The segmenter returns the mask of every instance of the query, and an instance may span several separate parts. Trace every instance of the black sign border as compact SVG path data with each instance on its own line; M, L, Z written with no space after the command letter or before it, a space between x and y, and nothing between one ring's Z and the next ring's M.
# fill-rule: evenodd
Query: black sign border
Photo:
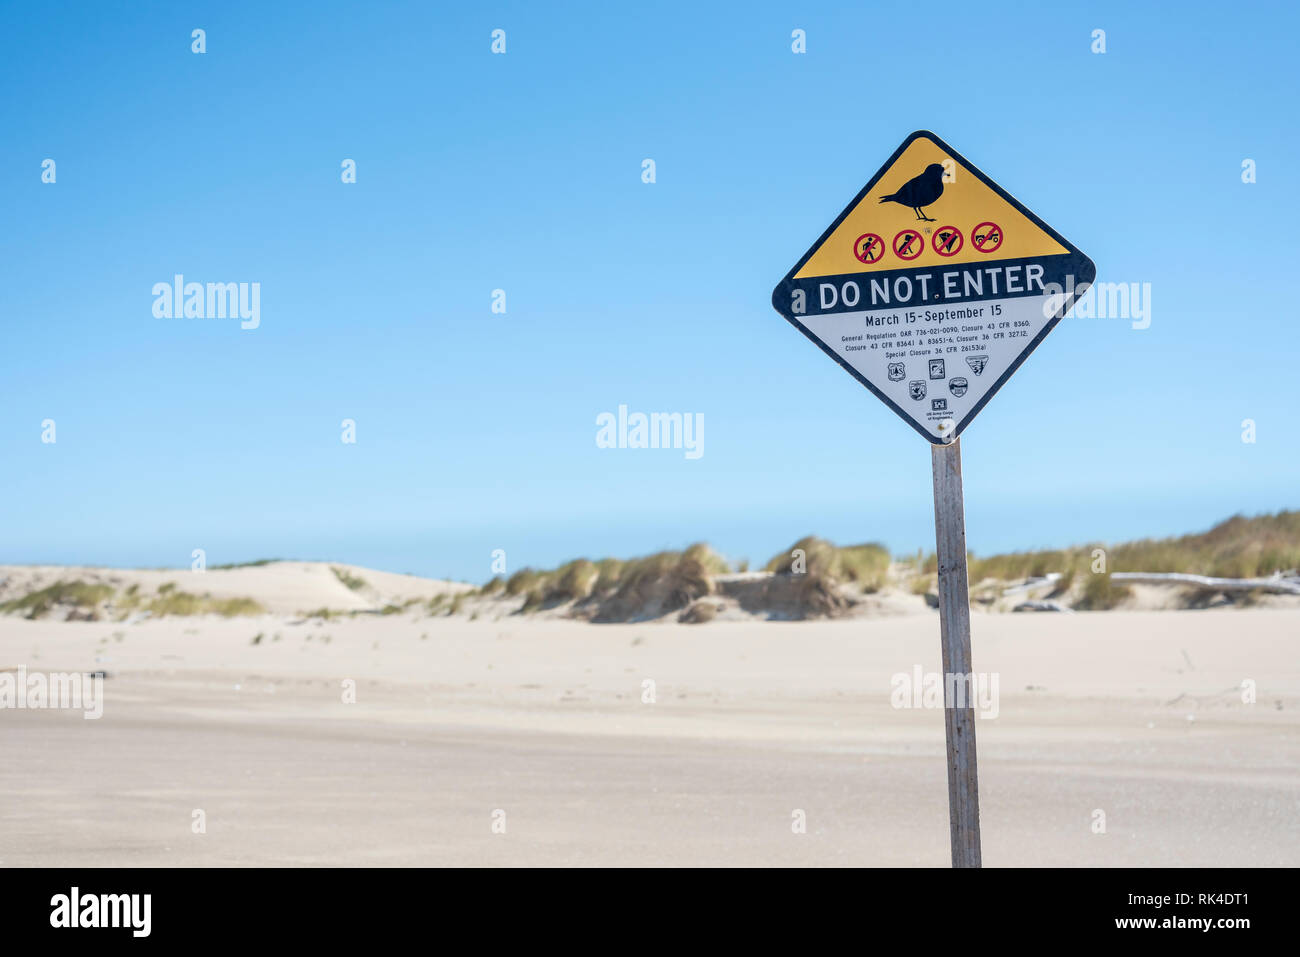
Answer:
M947 445L961 435L967 426L1089 288L1095 279L1096 267L1090 258L1007 192L940 137L928 130L919 130L910 134L773 290L772 304L776 311L933 445ZM1073 292L1064 301L1056 313L963 419L957 423L951 433L944 437L933 435L812 332L788 308L789 286L799 271L865 197L912 143L922 137L928 138L1014 208L1065 248L1078 264L1078 281Z

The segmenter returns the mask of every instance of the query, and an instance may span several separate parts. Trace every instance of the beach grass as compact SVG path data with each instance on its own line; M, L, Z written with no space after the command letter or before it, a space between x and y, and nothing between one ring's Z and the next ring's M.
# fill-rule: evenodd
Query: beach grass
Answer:
M1183 573L1226 578L1253 578L1300 569L1300 511L1286 511L1253 517L1233 516L1205 532L1160 539L1145 539L1111 545L1099 542L1070 548L1006 553L970 560L970 577L973 582L989 578L1008 582L1055 572L1067 576L1096 576L1110 572Z
M874 543L848 546L837 546L830 542L814 536L805 536L789 548L773 557L765 566L765 570L778 574L801 573L825 578L836 583L854 583L867 593L878 591L885 583L892 560L889 551L882 545Z
M253 616L263 614L267 611L259 602L246 597L214 598L208 595L199 596L181 591L171 590L147 603L146 608L156 617L177 616L182 617L209 614L213 614L223 617Z
M350 590L355 591L359 591L363 589L367 586L367 582L363 579L348 572L346 569L335 566L331 566L331 570L335 577Z
M77 608L93 608L112 597L116 592L111 586L77 581L60 581L46 587L0 604L0 613L10 614L25 611L28 618L41 618L57 605L71 606Z

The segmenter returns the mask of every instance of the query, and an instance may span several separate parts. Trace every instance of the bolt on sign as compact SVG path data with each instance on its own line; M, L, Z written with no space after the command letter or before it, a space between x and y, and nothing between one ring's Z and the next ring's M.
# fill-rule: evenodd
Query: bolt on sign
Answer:
M933 444L948 443L958 436L1092 283L1097 269L1091 260L933 133L920 131L912 133L774 290L775 309Z

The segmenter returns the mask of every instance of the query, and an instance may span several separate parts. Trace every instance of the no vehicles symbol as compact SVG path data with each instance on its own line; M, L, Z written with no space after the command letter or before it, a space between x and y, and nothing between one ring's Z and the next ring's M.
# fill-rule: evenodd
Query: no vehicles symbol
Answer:
M898 258L907 261L918 258L924 249L924 242L919 232L913 229L905 229L896 234L893 241L893 249Z
M854 251L855 257L861 262L868 264L876 262L883 255L884 247L883 240L879 235L872 233L865 233L856 240Z
M995 222L985 221L976 226L972 233L972 240L977 250L983 253L991 253L998 249L1003 241L1003 231Z

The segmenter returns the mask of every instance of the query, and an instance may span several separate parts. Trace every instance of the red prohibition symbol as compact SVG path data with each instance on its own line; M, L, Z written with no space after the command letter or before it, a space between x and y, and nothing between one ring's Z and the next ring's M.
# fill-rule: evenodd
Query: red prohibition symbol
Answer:
M932 238L932 245L936 253L943 257L950 257L960 251L964 243L964 237L958 228L950 226L946 226L934 231Z
M896 256L905 261L915 260L924 250L924 241L918 231L914 229L904 229L894 236L892 247Z
M879 235L872 233L867 233L857 238L854 248L854 255L859 261L865 264L871 264L880 260L884 253L884 245L883 240Z
M982 253L990 253L998 249L1003 241L1004 233L997 224L989 221L979 223L972 232L972 240L977 250Z

